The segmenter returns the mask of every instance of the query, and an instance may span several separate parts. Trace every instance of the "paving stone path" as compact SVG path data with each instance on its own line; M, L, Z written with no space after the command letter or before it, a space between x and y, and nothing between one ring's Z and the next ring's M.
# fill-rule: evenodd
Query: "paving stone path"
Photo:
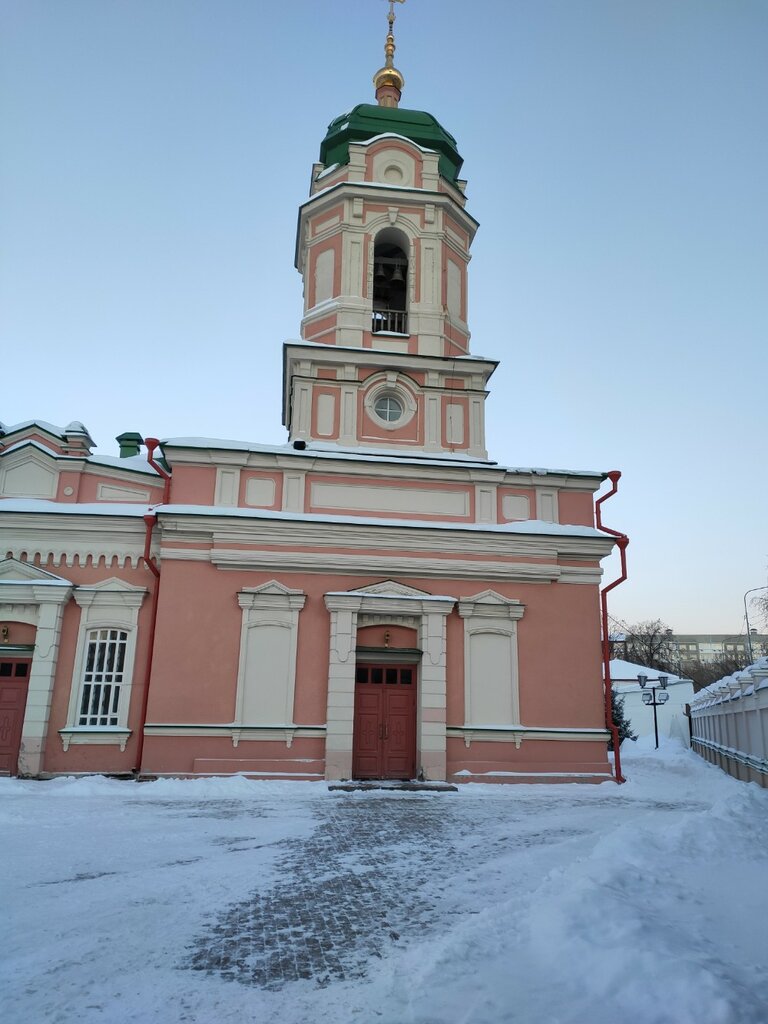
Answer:
M397 944L439 929L457 909L450 889L460 874L471 885L472 875L483 871L485 861L498 855L501 846L509 854L571 841L599 827L599 819L620 813L625 805L619 800L603 799L597 807L585 799L583 829L557 823L557 805L572 808L583 801L576 793L565 798L548 794L515 807L508 801L483 800L483 808L452 793L368 798L360 795L316 802L313 808L318 824L309 838L287 839L277 844L279 881L248 892L241 901L224 908L190 947L182 966L239 983L277 991L298 979L310 979L322 987L334 981L364 977L369 960L386 956ZM245 855L258 841L258 830L213 840ZM241 806L201 810L203 816L236 817L245 823ZM691 804L649 802L649 808L674 811L694 809Z
M321 824L307 841L285 841L278 864L284 881L263 892L257 891L224 911L208 933L196 941L185 966L230 980L274 990L298 979L314 979L322 986L334 980L364 976L367 960L383 956L393 943L434 926L438 916L434 899L426 898L420 890L425 878L441 870L441 862L450 857L451 845L444 842L447 797L430 796L423 799L338 800L320 807Z

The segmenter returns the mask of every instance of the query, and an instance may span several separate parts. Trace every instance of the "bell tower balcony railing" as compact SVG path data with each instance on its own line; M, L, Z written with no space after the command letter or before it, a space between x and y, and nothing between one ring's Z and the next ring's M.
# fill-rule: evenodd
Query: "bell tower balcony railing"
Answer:
M372 334L385 333L408 335L407 313L403 310L374 309L372 313Z

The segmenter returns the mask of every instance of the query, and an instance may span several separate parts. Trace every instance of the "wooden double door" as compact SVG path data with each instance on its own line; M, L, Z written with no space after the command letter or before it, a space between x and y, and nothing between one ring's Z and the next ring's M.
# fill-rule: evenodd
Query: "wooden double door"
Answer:
M356 668L355 707L353 749L353 776L359 779L390 779L397 780L414 778L416 769L416 666L393 664L358 664Z
M23 723L27 698L31 660L23 658L3 657L0 651L0 775L16 775L17 771Z

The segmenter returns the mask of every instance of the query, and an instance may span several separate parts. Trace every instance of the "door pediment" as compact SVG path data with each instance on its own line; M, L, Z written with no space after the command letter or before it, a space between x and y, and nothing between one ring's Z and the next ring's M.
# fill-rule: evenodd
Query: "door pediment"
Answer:
M7 558L0 561L0 584L7 582L38 583L49 583L71 586L71 581L65 578L56 575L29 563L13 558Z

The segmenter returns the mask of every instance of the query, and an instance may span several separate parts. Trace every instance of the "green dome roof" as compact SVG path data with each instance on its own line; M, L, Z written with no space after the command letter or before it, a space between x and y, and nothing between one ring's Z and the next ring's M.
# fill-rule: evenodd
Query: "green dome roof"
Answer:
M457 149L454 137L442 127L435 117L427 112L368 104L359 104L348 113L339 116L331 122L320 149L320 160L326 167L335 164L346 164L349 160L349 143L364 142L378 135L389 133L405 137L422 147L436 151L439 155L439 171L442 176L453 183L457 180L463 161Z

